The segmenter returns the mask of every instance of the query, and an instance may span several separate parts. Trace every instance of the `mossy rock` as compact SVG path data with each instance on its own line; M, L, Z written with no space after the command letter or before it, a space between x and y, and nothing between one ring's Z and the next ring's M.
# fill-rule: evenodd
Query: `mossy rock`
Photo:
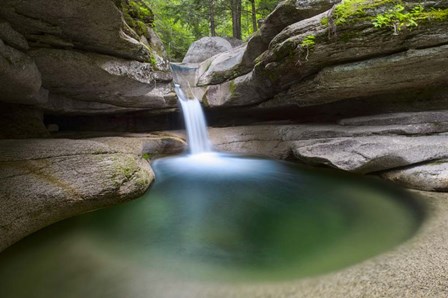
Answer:
M139 36L144 36L148 38L147 27L153 27L154 23L154 15L150 7L146 3L141 0L115 0L115 3L122 12L124 18L126 22Z

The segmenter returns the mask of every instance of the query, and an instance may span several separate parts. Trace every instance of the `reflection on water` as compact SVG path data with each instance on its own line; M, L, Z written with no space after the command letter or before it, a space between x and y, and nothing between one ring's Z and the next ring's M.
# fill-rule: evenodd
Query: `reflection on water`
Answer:
M8 297L153 297L154 286L168 280L192 280L206 282L254 282L290 279L323 273L344 267L389 249L411 236L420 223L420 212L408 195L379 182L302 168L290 164L260 159L210 153L162 159L154 163L157 180L153 187L141 199L122 205L74 218L48 228L15 245L0 256L0 290Z

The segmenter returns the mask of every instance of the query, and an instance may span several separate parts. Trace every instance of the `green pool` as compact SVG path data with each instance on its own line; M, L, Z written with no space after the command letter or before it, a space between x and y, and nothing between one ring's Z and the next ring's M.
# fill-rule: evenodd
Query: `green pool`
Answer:
M66 297L156 297L154 290L157 284L169 281L204 283L250 283L283 281L330 272L351 265L392 248L412 236L424 218L422 210L409 194L379 181L342 174L338 172L309 169L292 164L250 157L213 153L162 159L153 163L157 181L142 198L125 204L76 217L51 226L27 238L0 254L0 297Z

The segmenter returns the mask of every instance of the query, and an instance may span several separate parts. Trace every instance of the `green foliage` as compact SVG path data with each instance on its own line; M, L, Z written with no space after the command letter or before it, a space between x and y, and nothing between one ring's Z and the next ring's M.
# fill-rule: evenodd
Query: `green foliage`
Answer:
M321 24L322 25L326 27L329 25L329 18L327 17L323 17L320 22Z
M308 57L311 49L314 48L316 41L316 36L312 35L307 35L302 41L300 44L301 47L306 49L306 55L305 60L308 60Z
M401 0L344 0L335 7L334 15L335 25L347 25L359 22L371 22L375 28L389 28L393 29L393 34L396 35L403 29L411 29L418 26L420 22L439 21L444 21L448 20L448 9L436 9L426 10L422 4L412 6L406 5L407 3Z
M344 0L336 6L334 14L335 18L335 24L338 25L346 24L350 24L361 21L371 20L371 12L384 7L394 7L392 6L403 4L403 0Z
M336 6L334 14L335 16L335 24L340 25L346 23L350 23L353 19L365 16L365 10L371 6L375 3L375 1L363 0L344 0Z
M153 155L148 153L144 153L142 156L142 158L148 161L152 159Z
M393 8L388 10L383 14L379 14L373 19L373 23L374 27L379 28L388 27L393 29L394 35L398 35L398 32L405 28L410 28L419 26L417 22L421 16L424 10L423 5L418 5L414 7L409 11L401 4L396 4Z
M116 5L123 12L123 16L127 24L136 32L138 36L147 35L147 27L153 26L154 18L153 13L150 8L146 3L141 0L115 0Z
M211 0L141 0L148 4L154 13L154 28L163 41L170 59L177 61L181 60L184 56L192 42L205 36L210 36L209 11L209 5ZM215 7L216 36L227 37L232 35L232 21L229 0L212 0ZM247 39L253 33L251 15L251 3L247 0L243 0L242 15L242 31L243 39ZM264 19L275 7L280 0L255 0L257 9L257 20Z
M129 15L135 19L141 20L146 23L152 23L154 17L152 12L148 6L143 2L139 1L130 0L128 3L128 11Z
M305 48L313 48L315 44L316 36L312 35L307 35L302 41L300 45Z

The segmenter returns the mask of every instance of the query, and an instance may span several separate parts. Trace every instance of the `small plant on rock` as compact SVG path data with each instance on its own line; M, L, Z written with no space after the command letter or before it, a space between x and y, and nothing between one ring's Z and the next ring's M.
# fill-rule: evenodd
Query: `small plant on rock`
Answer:
M405 7L401 4L397 4L392 8L388 10L383 14L379 14L373 19L373 23L374 27L379 28L388 27L393 29L393 35L398 35L398 32L402 30L402 29L415 27L419 26L417 22L421 16L424 10L423 5L418 5L414 7L411 11L406 11Z
M305 60L308 61L308 58L310 50L314 47L316 38L314 35L309 35L305 37L300 44L301 47L306 49L306 55Z

